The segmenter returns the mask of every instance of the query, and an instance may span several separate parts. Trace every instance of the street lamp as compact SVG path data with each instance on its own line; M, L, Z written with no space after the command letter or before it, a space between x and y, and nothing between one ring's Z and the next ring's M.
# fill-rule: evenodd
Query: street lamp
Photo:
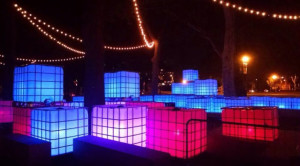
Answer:
M247 75L245 74L247 74L247 70L248 64L250 60L250 57L247 55L243 55L241 59L242 63L242 68L243 74Z
M270 77L274 80L274 81L278 79L278 75L274 74Z

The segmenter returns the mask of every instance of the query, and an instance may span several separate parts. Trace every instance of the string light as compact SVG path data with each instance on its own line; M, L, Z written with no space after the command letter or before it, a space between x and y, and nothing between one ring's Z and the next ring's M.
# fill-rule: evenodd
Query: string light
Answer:
M1 54L0 53L0 58L4 58L5 56Z
M136 16L137 18L138 24L140 31L142 37L144 41L148 48L153 48L154 44L153 40L152 42L149 42L147 39L147 37L144 30L142 21L141 17L139 13L140 13L139 11L139 7L136 0L132 0L135 11Z
M61 62L72 61L82 59L86 56L79 56L77 57L68 58L60 59L31 59L21 58L17 58L17 61L20 61L34 63L46 63Z
M0 65L5 66L5 63L1 62L0 61Z
M248 13L252 15L255 15L265 17L271 17L275 19L293 20L297 20L300 19L300 16L298 15L279 14L275 13L274 14L270 14L264 11L254 10L256 9L251 9L247 7L244 7L240 5L235 4L222 0L211 0L215 3L229 8L232 8L240 12Z
M14 4L14 6L18 12L20 12L25 19L26 19L43 34L49 38L50 39L54 41L61 46L67 49L76 53L84 55L86 53L80 50L76 49L75 49L58 40L50 34L44 30L41 26L45 27L63 36L79 42L81 43L84 41L80 38L75 36L65 32L66 31L61 30L39 18L28 12L20 7L19 6L18 4ZM133 1L133 2L137 19L139 24L139 28L141 32L141 35L145 43L144 45L132 46L125 47L109 46L104 46L104 49L110 50L123 51L134 50L144 48L146 47L151 48L154 46L154 42L149 42L146 37L142 24L141 17L139 14L139 9L136 0Z

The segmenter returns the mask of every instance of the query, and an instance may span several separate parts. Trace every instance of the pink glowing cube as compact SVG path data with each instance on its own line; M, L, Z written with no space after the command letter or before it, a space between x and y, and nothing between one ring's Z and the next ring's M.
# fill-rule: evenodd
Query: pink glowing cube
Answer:
M255 125L270 126L277 127L278 125L278 111L276 107L225 107L227 108L223 108L222 115L222 122L236 123L239 124L248 124Z
M34 108L26 107L13 107L13 133L17 134L28 135L26 136L31 136L31 112L32 112Z
M11 123L13 120L13 114L12 105L12 101L0 101L0 123Z
M248 139L254 140L269 141L273 141L277 139L278 137L278 130L277 128L269 127L262 127L250 125L246 125L230 124L222 124L222 131L223 135L233 137Z
M147 147L156 150L166 152L173 156L180 158L189 158L201 153L205 151L207 147L207 125L205 120L207 119L205 110L201 109L177 109L165 107L160 108L154 108L148 110L147 124ZM191 119L196 119L201 121L191 121Z
M126 105L129 106L147 106L149 108L161 108L165 106L165 104L161 102L126 102Z
M143 106L134 106L107 105L103 106L96 106L93 108L92 119L92 135L103 138L121 142L135 145L145 147L146 145L146 125L147 107Z

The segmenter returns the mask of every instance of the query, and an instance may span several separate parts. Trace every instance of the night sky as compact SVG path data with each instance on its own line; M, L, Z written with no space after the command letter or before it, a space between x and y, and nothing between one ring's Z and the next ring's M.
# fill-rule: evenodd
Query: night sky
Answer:
M220 52L222 53L224 33L224 19L222 7L213 3L209 0L138 0L143 21L146 25L146 30L159 40L161 48L161 67L174 72L179 76L182 69L191 68L199 69L201 78L221 78L221 60L214 52L207 40L203 39L203 34L207 36L213 41ZM269 17L263 18L242 13L236 12L236 26L237 48L238 54L249 53L252 57L252 61L249 67L249 75L250 79L256 78L265 80L267 76L274 72L284 75L296 74L300 75L300 46L300 20L294 21L275 20ZM77 36L81 36L81 25L84 0L28 0L24 1L18 0L18 4L27 10L59 28ZM143 43L139 34L131 0L108 0L105 13L106 17L104 21L104 40L106 44L119 46L128 45L138 45ZM17 38L17 56L27 58L38 58L47 59L72 57L77 55L62 48L44 36L18 14L16 14ZM151 58L154 50L143 49L137 51L119 52L106 51L105 71L127 70L151 72ZM300 0L269 0L265 1L257 0L246 1L230 0L239 4L270 13L277 12L296 14L300 15ZM69 80L76 79L83 80L83 60L62 64L65 68L65 73L70 76ZM81 44L64 38L59 38L75 48L83 48ZM189 23L200 30L201 34L190 27ZM15 13L12 3L10 12ZM4 38L8 36L6 32L2 32Z

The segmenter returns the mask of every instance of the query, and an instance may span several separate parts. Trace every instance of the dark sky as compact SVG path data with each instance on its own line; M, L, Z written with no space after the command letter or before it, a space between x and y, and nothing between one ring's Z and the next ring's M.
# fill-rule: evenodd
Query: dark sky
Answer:
M147 31L151 31L152 35L159 39L161 47L161 67L179 73L182 69L189 68L194 68L199 69L201 78L214 77L220 77L221 73L221 63L220 59L213 51L207 40L203 39L201 34L188 26L190 24L199 29L214 42L219 51L222 52L224 32L224 19L222 8L218 5L212 3L211 0L138 0L140 7L144 23L146 23ZM266 76L274 72L285 75L290 74L300 74L300 69L299 65L300 59L300 21L285 21L275 20L271 18L262 18L236 12L236 24L237 48L239 54L246 52L250 53L253 57L252 61L249 67L250 77L265 79ZM81 36L81 19L84 0L18 0L19 4L29 11L57 27L77 36ZM131 0L108 0L106 7L106 16L104 22L104 42L110 45L137 45L142 43L137 26ZM60 47L53 42L41 34L19 15L16 15L17 37L17 53L19 57L34 58L61 58L76 56L76 55ZM105 71L122 70L151 71L151 64L150 62L153 51L145 49L144 50L125 52L116 52L106 51L106 64ZM230 0L244 6L248 6L259 10L265 10L270 13L277 12L296 14L300 14L300 4L299 0L252 0L246 1ZM83 60L70 63L63 63L66 72L71 72L74 78L82 78ZM71 40L61 39L75 48L82 48L81 45ZM12 6L8 11L13 13L14 10Z

